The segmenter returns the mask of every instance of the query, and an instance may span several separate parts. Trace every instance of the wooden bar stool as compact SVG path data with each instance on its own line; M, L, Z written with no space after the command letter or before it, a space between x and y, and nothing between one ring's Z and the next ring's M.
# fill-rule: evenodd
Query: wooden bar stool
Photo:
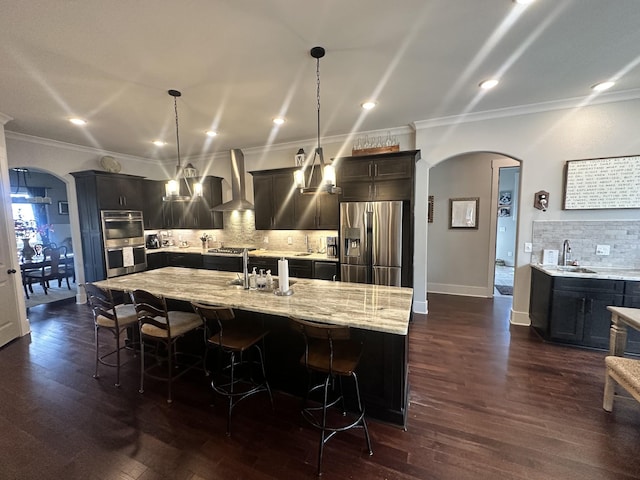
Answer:
M124 331L129 327L136 324L138 320L134 306L131 304L115 304L111 290L100 288L90 283L85 283L84 286L86 293L88 303L92 311L94 320L95 338L95 369L94 378L99 378L98 368L100 364L111 367L116 367L116 387L120 387L120 372L121 362L120 353L126 346L121 344L121 337ZM100 350L99 333L101 329L109 330L114 336L116 343L116 348L110 352L100 355ZM105 359L115 354L116 356L116 363L110 363Z
M237 321L233 309L226 307L222 307L193 303L193 308L200 316L205 326L205 335L207 350L214 348L218 351L217 373L212 380L211 385L215 392L227 398L228 402L227 425L227 435L231 435L231 418L233 410L242 400L260 392L267 392L273 409L273 399L270 387L265 373L263 352L260 346L268 331L254 324ZM254 350L257 354L257 359L248 359L244 356ZM259 367L258 377L254 376L255 367Z
M305 351L300 361L306 368L310 377L312 372L320 373L323 381L313 386L311 381L301 409L302 415L310 424L321 431L319 446L317 473L320 477L323 457L324 446L336 433L355 428L363 428L369 455L373 454L370 438L365 418L365 411L361 401L358 380L355 371L362 352L362 344L351 339L349 327L316 323L290 317L290 326L304 337ZM353 377L357 403L356 410L347 416L342 388L342 377ZM343 421L329 424L328 419L328 409L338 403L342 405ZM320 406L309 406L309 396L316 392L321 393ZM340 389L338 397L330 398L330 389L334 390L336 378Z

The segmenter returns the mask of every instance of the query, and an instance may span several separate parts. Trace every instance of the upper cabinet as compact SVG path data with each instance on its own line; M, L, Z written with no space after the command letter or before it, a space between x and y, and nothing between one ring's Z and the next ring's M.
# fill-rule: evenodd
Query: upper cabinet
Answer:
M414 186L415 163L419 158L419 151L413 150L411 151L395 152L386 154L343 157L335 160L338 186L342 188L341 201L413 200Z
M143 206L142 183L142 178L134 176L118 174L110 174L105 172L92 175L95 182L95 191L97 198L98 206L100 210L142 210Z
M289 229L311 230L316 229L336 230L338 226L338 196L326 194L314 195L302 195L294 188L293 177L294 168L279 169L249 172L253 175L256 230ZM314 181L316 177L314 171Z
M203 193L201 198L190 201L161 201L164 193L164 182L156 182L162 184L162 194L155 193L160 202L154 198L149 200L148 207L152 210L149 214L156 215L157 210L160 210L162 218L162 228L209 229L223 229L223 212L211 212L212 208L222 203L222 177L208 176L201 179ZM189 196L190 192L183 179L180 183L180 195ZM193 183L199 179L189 179L191 192L194 191Z

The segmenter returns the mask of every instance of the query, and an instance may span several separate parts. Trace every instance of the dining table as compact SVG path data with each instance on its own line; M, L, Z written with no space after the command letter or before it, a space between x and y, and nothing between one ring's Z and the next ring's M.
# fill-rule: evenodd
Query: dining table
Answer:
M42 268L51 266L51 258L42 254L34 255L31 259L26 259L22 257L19 258L19 262L23 286L26 297L29 298L29 292L33 293L32 283L28 279L27 272L41 270ZM69 260L73 260L74 254L72 252L60 255L60 264Z

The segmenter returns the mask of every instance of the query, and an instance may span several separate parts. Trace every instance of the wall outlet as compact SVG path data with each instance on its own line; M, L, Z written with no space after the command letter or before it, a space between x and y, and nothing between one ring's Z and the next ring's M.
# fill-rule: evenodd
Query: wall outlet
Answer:
M512 257L513 256L513 252L509 251L508 253L507 251L507 256L510 257Z
M610 245L597 245L596 248L596 255L600 255L605 256L610 255Z
M506 232L506 227L502 226L500 227L499 228L499 232L502 233Z
M532 251L532 243L530 242L525 242L524 245L524 252L527 253L531 253Z
M211 238L212 241L215 242L217 241L217 237L216 235L212 235Z
M288 245L292 245L293 241L292 237L290 235L288 238L287 236L287 241Z
M265 236L263 239L263 243L267 244L269 243L269 239L268 236Z

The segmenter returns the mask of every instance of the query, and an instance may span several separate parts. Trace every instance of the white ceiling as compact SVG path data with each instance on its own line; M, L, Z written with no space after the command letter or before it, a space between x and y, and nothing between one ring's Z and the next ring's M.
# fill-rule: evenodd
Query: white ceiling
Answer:
M418 121L570 99L578 103L591 94L590 86L613 77L619 77L615 87L604 95L640 96L640 2L636 0L539 0L525 9L509 0L395 0L143 0L0 0L0 112L12 117L5 130L147 158L175 159L175 131L173 101L166 90L179 89L183 95L178 102L182 156L196 156L217 151L312 139L316 136L315 61L309 54L310 47L322 45L328 53L320 62L322 136L406 126ZM502 78L499 86L488 92L478 90L479 81L496 76ZM373 97L378 101L378 107L364 115L359 103ZM88 119L89 124L79 129L65 120L73 115ZM270 120L281 113L288 121L275 129ZM150 142L161 137L170 143L160 150ZM211 127L221 132L213 141L203 134Z

